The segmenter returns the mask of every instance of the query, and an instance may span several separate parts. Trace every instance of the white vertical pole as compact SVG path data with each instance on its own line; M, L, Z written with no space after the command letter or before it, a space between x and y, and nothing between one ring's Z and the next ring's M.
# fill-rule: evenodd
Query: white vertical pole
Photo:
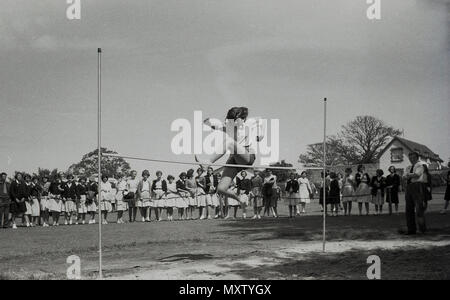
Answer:
M326 204L327 206L326 199L326 131L327 109L327 98L324 98L324 129L323 150L323 252L327 251L326 250Z
M102 226L101 203L101 146L101 55L102 51L101 48L98 48L98 199L99 231L99 272L99 279L103 279L102 268Z

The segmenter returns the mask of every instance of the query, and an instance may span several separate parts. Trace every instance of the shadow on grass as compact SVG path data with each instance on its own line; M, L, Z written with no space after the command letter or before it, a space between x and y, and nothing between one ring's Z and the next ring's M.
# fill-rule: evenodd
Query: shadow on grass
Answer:
M390 216L386 215L378 216L353 216L347 217L343 216L327 218L326 232L328 241L356 240L363 241L389 240L408 239L416 239L432 241L450 240L450 222L447 217L434 213L426 215L429 229L425 235L409 236L403 236L397 233L399 229L404 228L404 214ZM221 228L229 226L230 230L221 230L213 233L236 235L240 235L251 241L265 241L281 239L303 241L317 241L322 239L322 223L323 221L321 216L304 216L293 219L285 218L265 218L257 221L251 220L237 220L233 222L225 222L220 224Z
M233 266L234 271L230 272L241 276L245 279L269 280L274 279L327 279L342 280L346 279L359 280L367 280L366 273L369 266L366 262L367 257L371 255L378 255L381 260L381 279L398 280L410 279L414 280L429 279L427 280L435 279L446 280L450 279L450 246L433 247L419 249L397 249L387 250L383 249L363 250L351 250L339 253L313 253L302 255L301 259L289 258L283 259L281 263L274 265L254 267L250 265L240 263Z
M214 258L214 256L209 254L177 254L175 255L174 255L162 258L158 261L165 262L173 262L186 260L195 261L202 260L206 260Z

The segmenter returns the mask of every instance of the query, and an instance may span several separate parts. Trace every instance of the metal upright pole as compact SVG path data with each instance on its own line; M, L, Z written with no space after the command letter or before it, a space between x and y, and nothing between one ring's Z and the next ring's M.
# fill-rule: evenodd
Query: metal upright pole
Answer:
M327 98L324 98L324 127L323 148L323 252L327 251L326 250L326 211L327 209L326 204L327 206L326 199L326 136L327 104Z
M102 52L101 48L98 48L98 198L99 232L99 279L103 279L102 266L102 225L101 204L101 146L101 56Z

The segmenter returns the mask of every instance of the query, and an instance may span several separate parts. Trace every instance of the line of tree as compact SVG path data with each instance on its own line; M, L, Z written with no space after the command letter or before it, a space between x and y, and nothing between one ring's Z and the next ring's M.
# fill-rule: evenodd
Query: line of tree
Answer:
M61 171L56 168L52 170L44 168L38 168L37 172L29 173L31 172L20 172L25 175L26 174L42 179L43 177L47 177L52 180L59 176L65 176L69 174L80 177L89 177L98 173L98 150L96 149L82 156L80 162L73 164L65 171ZM102 173L110 177L116 177L120 174L126 176L130 176L131 168L129 163L120 157L108 157L102 156L102 160L101 169ZM101 154L118 154L115 151L105 148L101 148ZM17 170L15 174L19 173Z
M357 116L355 119L342 126L341 130L335 135L327 137L326 145L327 149L326 158L326 164L330 166L337 165L345 165L366 164L375 163L378 159L380 152L386 145L391 138L403 134L402 131L386 124L384 121L372 116ZM323 143L308 144L307 151L299 156L299 162L307 166L323 166Z

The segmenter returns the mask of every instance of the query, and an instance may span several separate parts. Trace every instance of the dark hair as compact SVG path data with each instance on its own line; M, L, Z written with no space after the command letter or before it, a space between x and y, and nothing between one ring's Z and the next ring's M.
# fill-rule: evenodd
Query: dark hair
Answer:
M246 176L247 174L248 173L244 170L242 170L240 174L242 175L240 176L242 176L244 172Z
M232 107L227 113L226 119L233 120L240 118L245 120L247 118L248 114L248 108L244 107Z
M394 170L394 174L396 171L396 170L395 166L391 165L388 169L389 172L393 167Z
M352 168L349 167L345 169L345 172L348 173L352 173L353 169L352 171Z
M159 173L161 176L163 174L162 171L158 170L156 173L157 177Z
M361 172L362 168L364 168L364 165L360 164L357 166L357 171L360 172Z
M4 172L3 171L0 175L1 176L6 176L8 175Z
M379 176L377 175L382 176L384 175L384 174L383 170L379 169L376 170L376 175Z
M170 179L174 180L175 179L174 176L170 175L168 175L167 178L167 180L171 180Z
M31 179L32 178L31 175L27 174L26 174L23 176L26 181L27 178Z
M308 174L306 173L308 172L305 171L301 172L301 175L305 174L306 175Z
M330 174L330 178L332 179L336 179L337 178L337 174L335 172L331 172Z
M197 173L202 172L203 174L204 170L202 167L201 168L200 166L197 170Z
M144 170L142 173L142 176L146 176L145 175L149 177L150 176L150 172L148 170Z
M186 177L190 177L189 178L193 176L194 172L194 169L189 169L186 174L188 176Z
M101 177L102 180L106 178L107 179L109 179L109 177L105 174L104 173Z
M184 176L185 178L187 176L186 172L182 172L182 174L181 172L179 176L180 178Z

